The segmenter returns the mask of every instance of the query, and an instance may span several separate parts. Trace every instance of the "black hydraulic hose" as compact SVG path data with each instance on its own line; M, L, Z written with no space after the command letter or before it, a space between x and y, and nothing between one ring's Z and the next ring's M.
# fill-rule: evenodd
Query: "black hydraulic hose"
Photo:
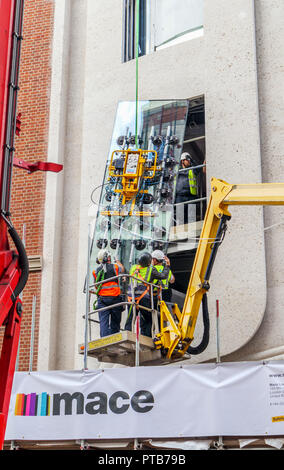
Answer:
M29 263L25 247L15 228L9 224L8 231L15 245L18 252L19 258L19 266L21 270L20 277L18 283L13 292L11 296L12 301L14 302L24 288L28 279L29 273Z
M208 308L207 295L206 293L203 295L202 302L203 324L204 328L203 335L202 339L199 345L195 347L190 346L187 350L188 353L192 355L197 355L201 353L207 348L209 342L210 324Z
M11 47L11 60L9 84L9 90L6 113L6 129L5 142L3 156L3 172L1 192L1 209L7 213L9 212L13 162L14 144L14 140L16 129L16 119L17 99L19 87L18 85L19 79L19 67L21 47L23 22L24 0L16 0L15 5L15 9L14 22Z

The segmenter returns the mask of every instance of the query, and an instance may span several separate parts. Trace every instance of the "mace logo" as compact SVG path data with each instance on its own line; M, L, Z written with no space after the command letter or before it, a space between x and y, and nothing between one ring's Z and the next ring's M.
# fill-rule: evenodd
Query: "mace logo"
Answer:
M46 392L39 394L34 393L26 394L20 393L16 395L15 414L17 416L49 416L50 412L50 397Z
M136 392L131 396L126 392L121 390L115 392L108 397L107 393L103 392L91 392L86 397L80 392L69 393L67 392L53 394L52 401L49 394L45 393L38 394L34 393L26 394L20 393L16 395L15 416L48 416L70 415L75 414L79 415L85 413L90 415L114 413L115 414L122 414L131 409L135 412L140 413L147 413L153 408L154 402L154 397L151 392L144 390L140 390Z

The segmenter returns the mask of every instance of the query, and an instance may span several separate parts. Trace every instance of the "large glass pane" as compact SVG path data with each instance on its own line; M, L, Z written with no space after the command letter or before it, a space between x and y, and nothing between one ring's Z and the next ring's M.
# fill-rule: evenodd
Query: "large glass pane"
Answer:
M138 190L133 192L133 196L127 199L125 189L126 185L123 175L127 172L123 165L127 158L129 164L131 155L133 166L128 172L135 171L137 147L135 141L136 117L136 102L120 102L118 106L109 153L106 159L105 175L100 194L99 190L92 197L93 202L97 201L98 209L92 243L91 258L91 271L97 266L96 261L98 251L103 247L122 262L127 271L132 264L136 262L144 250L150 252L158 248L167 251L175 197L175 188L188 111L188 100L171 100L167 101L142 101L138 103L137 113L138 147L143 150L147 162L142 174L138 179Z

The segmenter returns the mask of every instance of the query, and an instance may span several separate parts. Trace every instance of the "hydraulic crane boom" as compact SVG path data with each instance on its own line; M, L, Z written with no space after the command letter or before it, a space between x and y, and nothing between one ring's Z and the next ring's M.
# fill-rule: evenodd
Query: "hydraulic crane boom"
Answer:
M171 314L165 302L161 302L161 315L160 319L161 325L160 333L155 338L156 349L162 349L168 358L182 357L186 351L197 354L203 351L207 346L209 338L209 327L205 323L205 332L200 346L192 349L190 345L194 338L194 332L201 303L203 304L203 316L206 323L208 319L206 294L210 287L209 281L217 251L226 232L227 222L231 217L228 206L233 205L284 205L284 183L265 183L232 185L212 177L211 184L211 193L195 258L182 312L181 312L176 304L173 305ZM176 322L173 315L178 319Z
M9 219L9 207L14 144L14 138L16 130L16 103L17 99L19 62L22 33L23 2L5 0L1 2L0 21L0 138L0 205L1 211L0 224L0 326L5 325L0 362L0 448L3 448L4 439L9 406L19 339L22 309L22 305L18 296L28 279L28 262L24 247ZM16 242L17 249L21 254L17 256L9 247L8 230L10 230Z

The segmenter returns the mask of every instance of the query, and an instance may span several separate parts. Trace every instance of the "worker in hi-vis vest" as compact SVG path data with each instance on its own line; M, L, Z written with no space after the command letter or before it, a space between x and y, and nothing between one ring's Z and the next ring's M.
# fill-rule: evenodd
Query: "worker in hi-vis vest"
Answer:
M103 337L116 333L120 331L121 316L123 308L122 306L116 306L115 304L122 302L121 292L119 282L119 278L117 278L100 284L96 286L95 291L97 298L96 309L108 307L106 310L99 312L100 330L100 336ZM94 282L104 281L112 278L124 272L124 267L117 259L113 264L111 261L111 255L105 250L103 249L99 251L97 258L97 262L100 266L95 270L93 272Z
M175 203L177 204L193 200L198 198L198 190L197 175L199 170L191 169L194 165L191 155L187 152L183 152L181 156L181 168L178 175L176 187L176 196ZM188 203L184 207L184 211L182 207L178 207L177 213L178 213L179 224L188 223ZM182 215L185 220L180 220Z
M166 302L171 302L172 294L172 290L170 285L175 282L175 278L170 268L169 268L168 277L159 281L154 279L154 284L158 284L162 287L161 298L163 300ZM152 263L155 268L160 272L164 271L166 266L170 267L170 262L168 258L164 254L161 250L154 250L152 253Z
M160 280L167 279L169 274L169 268L167 265L161 273L152 265L152 257L150 253L143 253L140 257L137 264L131 266L129 274L135 276L136 279L130 278L130 284L128 290L128 302L132 301L132 293L133 293L137 307L146 307L147 309L151 309L151 286L142 283L144 281L153 284L155 280ZM152 336L152 311L140 308L140 328L141 334L150 337ZM128 316L126 320L125 329L130 331L132 330L133 312L133 306L131 305L128 310ZM153 289L153 305L156 310L157 307L157 289Z

